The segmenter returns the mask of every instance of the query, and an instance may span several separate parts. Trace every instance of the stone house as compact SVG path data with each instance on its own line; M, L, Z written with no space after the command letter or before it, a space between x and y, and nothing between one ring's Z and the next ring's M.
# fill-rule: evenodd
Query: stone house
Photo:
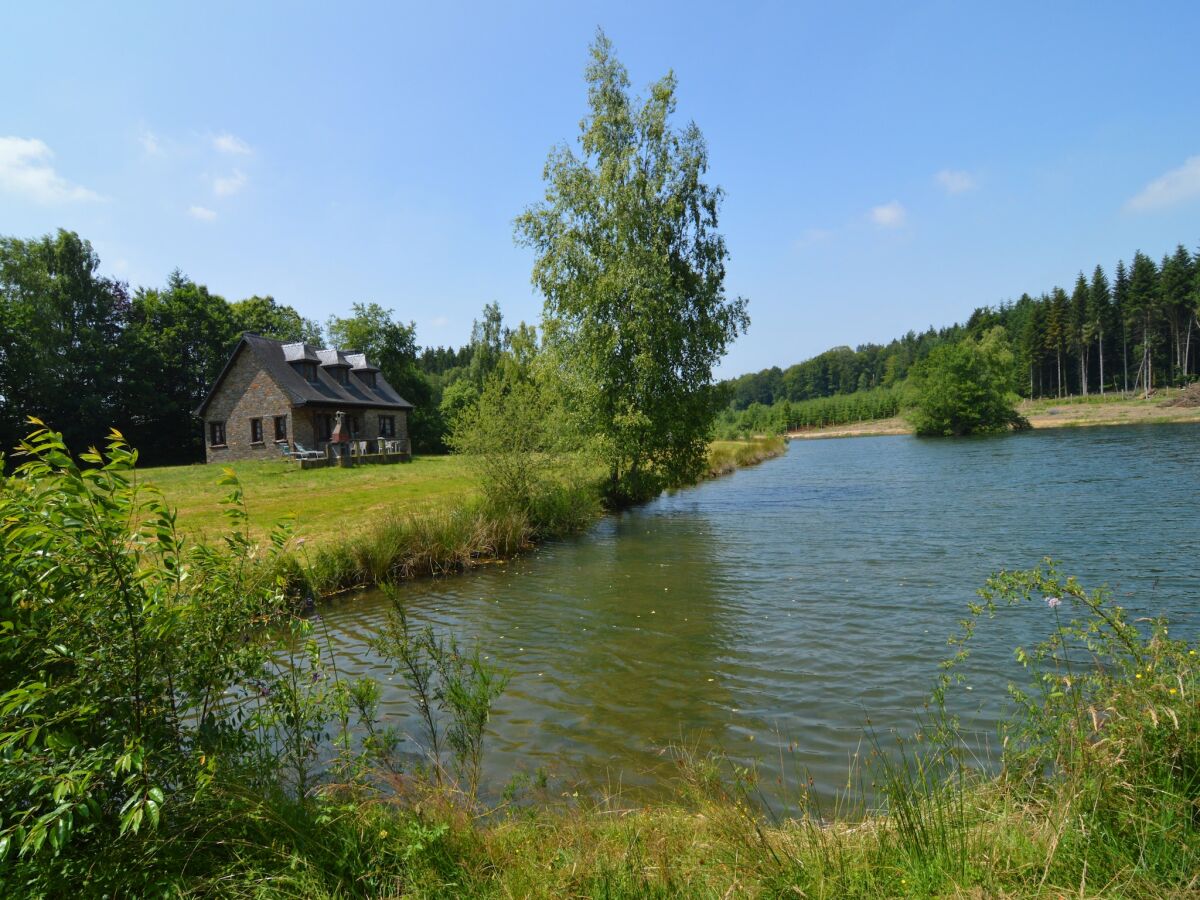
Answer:
M281 445L324 451L334 428L336 412L342 411L354 441L366 441L374 453L382 442L405 456L411 455L406 417L413 406L394 390L363 354L332 349L317 349L301 342L286 343L246 332L195 414L203 421L207 463L262 458L281 458Z

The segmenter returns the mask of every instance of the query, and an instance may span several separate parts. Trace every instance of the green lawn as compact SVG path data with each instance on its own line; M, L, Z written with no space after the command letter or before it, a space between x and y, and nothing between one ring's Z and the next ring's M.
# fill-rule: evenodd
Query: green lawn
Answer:
M345 537L386 516L453 506L475 492L475 482L467 463L458 456L423 456L404 464L302 470L286 460L245 461L231 465L241 482L252 524L266 531L279 518L294 516L297 534L318 545ZM198 541L225 530L220 502L230 489L216 484L222 475L221 465L194 465L140 469L140 479L159 488L170 505L177 508L179 528Z
M388 517L454 507L477 492L477 482L468 459L456 455L416 457L411 463L302 470L284 459L239 462L231 465L241 483L252 526L264 532L283 517L294 517L296 533L314 546L334 544ZM221 502L230 489L217 484L223 473L222 465L195 465L138 469L140 480L160 488L168 504L177 509L179 528L194 539L203 540L226 531ZM782 441L770 441L714 441L710 446L711 474L720 474L782 451Z

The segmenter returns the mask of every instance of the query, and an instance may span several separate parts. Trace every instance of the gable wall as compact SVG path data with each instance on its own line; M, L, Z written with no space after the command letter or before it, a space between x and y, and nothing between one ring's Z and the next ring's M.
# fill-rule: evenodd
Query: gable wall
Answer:
M205 412L203 425L207 462L223 462L259 458L281 458L274 437L274 415L288 416L288 441L294 440L294 417L290 399L260 367L253 353L243 347ZM209 422L220 421L225 422L226 442L225 447L213 447L210 442ZM263 443L251 444L251 418L261 418L263 422Z

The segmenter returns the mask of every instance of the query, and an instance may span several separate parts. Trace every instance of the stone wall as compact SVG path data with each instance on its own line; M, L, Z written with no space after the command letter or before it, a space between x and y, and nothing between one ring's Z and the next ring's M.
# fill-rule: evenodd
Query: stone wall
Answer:
M295 440L293 418L290 400L270 376L260 369L252 353L243 348L206 410L203 424L207 463L224 462L260 458L283 458L275 440L274 416L287 416L288 441ZM212 446L210 426L211 422L225 422L225 446ZM251 418L262 419L262 442L252 443Z

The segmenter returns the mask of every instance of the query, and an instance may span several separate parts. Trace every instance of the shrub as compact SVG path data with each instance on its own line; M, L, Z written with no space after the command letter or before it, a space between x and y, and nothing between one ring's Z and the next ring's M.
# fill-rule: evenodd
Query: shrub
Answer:
M954 344L941 345L913 368L912 379L916 389L915 405L909 415L917 435L944 436L1003 430L1010 427L1027 428L1029 423L1015 411L1018 398L1012 388L1012 356L1002 327L997 326L977 342L969 338Z

